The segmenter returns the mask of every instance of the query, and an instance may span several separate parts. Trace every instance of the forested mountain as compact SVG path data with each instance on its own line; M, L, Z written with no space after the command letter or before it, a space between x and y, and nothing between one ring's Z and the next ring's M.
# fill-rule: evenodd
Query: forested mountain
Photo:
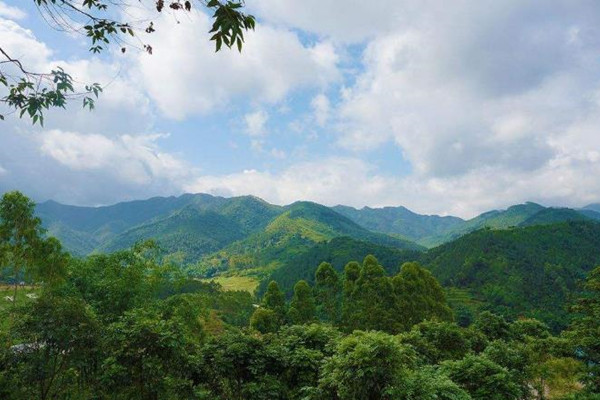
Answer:
M41 203L36 210L50 234L59 238L73 254L83 255L98 251L110 251L128 248L137 240L154 238L169 252L184 252L184 259L196 261L202 254L214 251L252 232L263 228L270 220L283 211L282 207L271 205L253 196L246 196L230 198L217 197L205 194L186 194L178 197L158 197L146 200L120 203L112 206L98 207L79 207L62 205L52 201ZM196 241L200 243L192 245Z
M289 295L295 282L302 279L312 284L318 264L324 261L331 264L340 273L347 262L372 254L376 255L389 276L396 273L403 262L418 261L433 273L448 290L449 301L456 309L461 319L470 320L478 313L485 309L515 318L521 316L535 317L547 323L554 329L564 328L568 322L566 307L580 291L579 283L591 269L600 264L600 223L580 221L545 225L517 227L501 230L486 228L470 233L454 241L424 252L401 250L346 238L336 238L328 242L318 244L305 253L288 256L259 288L259 293L265 290L267 281L272 279L280 283L282 290Z
M332 208L336 211L344 215L368 229L379 232L399 235L413 241L419 241L434 236L442 235L451 230L463 225L465 221L461 218L449 216L445 217L434 215L421 215L413 212L404 207L391 207L375 208L365 207L359 210L347 206L339 205Z
M582 221L498 230L484 229L474 232L424 253L419 260L437 277L444 286L467 289L474 299L480 300L489 308L496 312L515 317L521 315L536 317L548 323L555 328L562 328L566 325L567 304L580 289L579 284L589 271L600 264L600 223Z
M164 237L180 231L171 244L175 246L186 235L209 237L216 241L256 231L224 248L242 250L236 254L278 263L260 297L244 291L224 291L219 284L194 279L164 257L153 242L141 242L126 250L75 258L64 252L58 240L44 235L40 220L34 217L34 203L18 192L9 192L0 201L0 260L6 261L0 277L6 302L0 303L0 363L0 397L13 400L32 398L115 399L156 399L161 398L279 400L372 400L401 399L508 400L539 399L591 400L600 392L599 368L600 274L600 223L593 221L552 222L547 213L535 216L540 225L499 229L485 228L428 251L402 250L381 244L416 248L411 244L368 231L328 208L306 201L282 208L274 219L252 218L231 217L253 206L267 214L274 210L253 198L240 198L217 210L189 205L141 227ZM364 238L358 241L342 234ZM223 228L232 219L236 224Z
M571 221L594 219L600 219L600 212L594 211L594 204L580 210L547 207L531 202L512 206L504 210L494 210L483 213L467 221L456 217L442 217L434 215L429 216L416 214L403 207L389 207L374 209L366 207L360 210L344 206L336 206L334 209L371 230L401 236L429 248L448 242L468 233L485 227L504 229L515 226L526 226Z
M285 208L284 212L269 223L264 229L230 245L213 255L201 261L198 270L203 276L211 276L219 272L255 268L259 268L267 271L276 269L286 264L290 260L309 251L315 244L329 241L334 238L343 236L400 249L422 250L424 248L406 240L389 236L384 234L371 232L325 206L309 202L297 202Z

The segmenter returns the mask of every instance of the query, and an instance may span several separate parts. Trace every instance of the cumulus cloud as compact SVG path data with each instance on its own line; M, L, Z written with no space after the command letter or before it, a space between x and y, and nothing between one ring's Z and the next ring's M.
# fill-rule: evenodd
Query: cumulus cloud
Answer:
M318 125L324 127L329 118L331 105L328 97L321 93L315 96L311 101L311 107L313 111L315 119Z
M17 7L11 6L2 1L0 1L0 17L2 17L10 19L17 20L25 18L27 15L24 11Z
M255 31L246 33L246 43L242 53L226 50L215 53L214 46L203 33L208 32L211 22L209 17L203 13L195 12L181 25L167 14L157 22L158 30L147 38L154 48L153 56L136 54L139 77L160 109L167 117L180 120L191 115L214 111L234 100L274 103L280 101L294 89L326 86L340 77L337 67L338 58L334 46L320 41L312 45L303 45L297 35L290 30L263 25Z
M531 174L531 180L541 172L548 172L560 159L573 159L590 147L598 149L598 137L590 128L597 120L598 110L597 95L600 85L597 62L592 62L600 52L597 27L600 20L600 5L590 1L574 3L557 0L520 2L464 1L449 8L442 2L429 2L418 11L412 6L412 21L379 34L367 44L362 61L365 68L353 85L343 90L338 119L342 121L339 131L339 145L357 151L365 151L393 141L412 166L417 177L453 180L476 176L482 171L495 170L501 177L522 173ZM486 184L472 181L476 185Z
M262 136L266 134L265 126L267 122L269 117L267 113L263 110L258 110L254 112L249 113L244 116L244 120L246 127L246 131L248 135L253 136Z
M187 165L169 153L161 152L156 143L163 135L125 135L115 138L111 138L98 134L82 134L75 132L66 132L58 130L50 130L42 134L41 141L41 152L50 156L60 163L75 171L90 170L100 170L118 180L137 185L143 185L150 184L153 180L162 179L176 182L188 177L190 170Z

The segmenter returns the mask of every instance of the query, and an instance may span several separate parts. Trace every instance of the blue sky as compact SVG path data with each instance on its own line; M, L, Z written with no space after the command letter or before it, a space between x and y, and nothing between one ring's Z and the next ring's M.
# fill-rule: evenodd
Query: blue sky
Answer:
M307 199L330 205L375 206L402 205L421 213L455 214L463 217L529 200L548 205L582 206L600 200L600 62L600 4L596 1L522 0L460 0L450 9L445 1L381 0L370 2L327 0L248 0L247 9L259 18L256 32L249 35L243 52L215 52L207 32L211 20L198 10L177 22L173 15L156 16L157 33L141 38L154 46L152 57L131 47L124 56L115 46L100 57L91 57L85 37L52 30L30 1L2 0L0 4L0 45L38 71L61 65L79 82L99 82L106 87L94 113L85 112L75 105L65 111L49 112L43 130L10 115L0 126L0 191L19 189L39 201L53 199L69 204L96 205L160 195L202 192L228 196L254 194L278 205ZM137 18L147 18L150 9L137 7L127 12Z

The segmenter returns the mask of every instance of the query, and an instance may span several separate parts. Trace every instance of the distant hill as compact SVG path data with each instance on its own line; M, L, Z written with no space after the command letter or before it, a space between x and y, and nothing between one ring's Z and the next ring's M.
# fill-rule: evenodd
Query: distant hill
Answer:
M421 215L413 212L404 207L395 207L373 208L365 207L359 210L346 206L339 205L332 208L341 214L346 216L364 227L373 231L397 235L417 242L429 237L442 235L451 230L463 225L465 221L457 217L443 217L435 215Z
M580 221L554 224L512 228L504 230L484 229L476 231L424 253L420 261L446 286L466 289L477 299L483 301L486 306L494 311L515 317L520 315L531 316L544 320L556 328L565 326L567 315L565 307L579 289L578 284L592 268L600 264L600 224L596 222Z
M112 251L128 247L137 240L154 238L168 250L180 251L186 248L185 243L200 242L184 257L188 260L201 254L213 251L252 232L263 228L270 220L283 211L282 207L271 205L258 198L251 196L228 198L217 197L205 194L188 194L177 197L160 197L102 207L85 207L67 206L51 201L39 204L35 210L50 234L60 239L68 250L77 255L84 255L100 251Z
M316 244L328 241L337 237L346 236L358 240L368 241L374 244L390 246L399 249L424 250L421 246L407 240L369 231L349 219L327 207L312 202L298 202L286 207L285 211L269 223L264 229L230 245L201 261L198 270L200 274L210 276L223 271L244 270L258 267L267 272L285 265L288 260L305 253Z
M583 210L589 210L594 211L598 213L600 213L600 203L592 203L594 204L590 204L584 207L583 206Z
M494 210L483 213L469 220L465 220L455 217L444 217L433 215L419 215L403 207L388 207L375 209L366 207L359 210L345 206L336 206L334 209L359 224L371 230L399 236L415 242L426 247L431 248L458 238L466 234L485 227L500 229L505 229L516 226L525 226L560 222L585 220L589 218L600 220L600 213L593 210L593 205L588 209L577 210L565 208L548 208L532 202L512 206L504 210Z

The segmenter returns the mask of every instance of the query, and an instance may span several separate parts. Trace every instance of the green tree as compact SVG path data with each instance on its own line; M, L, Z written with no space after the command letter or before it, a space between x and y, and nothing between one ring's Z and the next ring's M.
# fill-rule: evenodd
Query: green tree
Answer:
M20 280L24 279L24 275L30 274L44 258L44 254L40 249L43 242L42 237L44 233L40 219L34 215L35 203L18 191L12 191L4 194L0 200L0 262L11 270L14 285L13 304L17 303L17 289Z
M288 315L291 322L297 324L303 324L311 321L315 319L316 311L316 307L311 287L306 281L302 280L297 282L294 288L294 295L291 301Z
M165 398L189 398L193 391L188 373L192 370L192 356L199 351L199 341L190 339L186 320L176 313L170 315L161 309L160 305L151 304L144 307L127 311L119 319L108 326L105 334L107 356L103 362L101 381L106 394L113 393L116 399L130 399L151 400Z
M579 357L588 365L589 371L586 380L587 388L594 393L600 392L600 266L590 272L584 285L585 295L578 300L574 306L575 317L569 329L569 336L576 346Z
M210 40L215 42L216 51L220 50L223 44L230 48L235 46L241 52L244 40L244 31L253 30L255 26L255 18L242 12L243 1L213 0L202 1L184 0L128 0L119 2L98 0L33 0L45 21L50 21L60 29L75 35L80 34L86 37L90 42L90 52L95 54L100 53L111 43L117 43L123 53L130 47L142 47L148 54L152 54L153 48L151 44L143 41L146 37L142 33L151 34L160 28L154 21L162 11L174 13L190 13L198 4L214 13ZM2 96L0 100L19 113L19 117L28 116L34 124L38 122L43 125L45 110L56 107L64 108L69 100L83 98L83 107L93 109L95 100L102 91L101 86L96 83L79 88L75 87L75 82L69 74L59 67L49 72L43 71L32 71L15 54L9 54L7 49L0 46L0 63L10 66L7 71L0 71L0 88L5 88L8 93ZM131 21L109 18L118 15L131 16L127 8L138 7L141 2L146 10L156 9L154 17L137 20L131 17ZM0 121L5 118L0 113Z
M430 367L425 367L417 370L410 374L405 382L401 391L402 399L411 400L471 400L471 396L452 381L438 369Z
M364 332L358 331L345 337L338 343L335 354L326 360L322 370L319 388L321 398L326 399L353 400L374 400L395 398L408 371L414 364L415 356L413 351L407 346L403 346L394 336L381 332Z
M354 296L356 287L356 283L360 275L361 266L357 261L352 261L347 263L344 269L343 296L342 301L342 314L341 319L342 324L348 331L352 331L355 327L356 317L355 319L356 309L356 302Z
M471 351L471 344L467 330L458 326L454 323L434 321L426 321L414 326L410 332L406 332L399 335L400 342L413 346L425 363L434 365L446 360L457 360L462 358Z
M339 321L340 313L340 285L339 278L337 273L330 263L324 262L320 264L315 273L315 291L317 303L317 311L318 315L321 320L328 321L334 324Z
M15 321L14 336L19 339L20 343L12 347L14 353L9 372L17 376L16 385L11 391L15 399L24 398L36 398L40 400L66 398L86 398L90 385L97 379L101 331L101 327L93 311L79 298L64 292L46 292L19 313L19 318Z
M520 399L523 394L518 384L513 381L513 377L506 368L504 368L485 357L477 355L468 355L461 360L455 361L447 361L442 364L442 370L452 381L456 383L469 393L474 400L515 400Z
M511 335L510 332L510 325L502 316L494 314L488 311L484 311L479 314L474 324L474 328L481 332L490 340L505 339L509 339Z
M255 310L250 319L250 326L258 331L262 333L273 333L278 331L282 323L281 319L273 310L261 307Z
M353 301L356 307L354 316L357 329L366 330L372 329L392 332L396 332L397 315L395 315L393 307L394 301L394 294L391 280L385 275L385 271L374 256L368 255L364 260L360 275L356 282L356 286L352 295Z
M264 295L262 301L262 306L273 311L282 322L285 318L286 312L286 304L285 297L283 293L279 288L277 282L271 281L268 285L267 290Z
M396 311L401 318L404 330L408 330L414 325L429 319L436 319L444 321L450 321L453 319L451 310L446 303L445 295L443 289L439 283L430 272L423 268L416 262L402 264L401 270L392 280L396 302Z
M271 346L260 337L249 335L236 331L232 331L213 338L202 348L201 357L201 367L199 371L199 380L204 383L210 391L206 399L233 400L285 400L285 389L278 375L283 370L281 353L276 345Z

